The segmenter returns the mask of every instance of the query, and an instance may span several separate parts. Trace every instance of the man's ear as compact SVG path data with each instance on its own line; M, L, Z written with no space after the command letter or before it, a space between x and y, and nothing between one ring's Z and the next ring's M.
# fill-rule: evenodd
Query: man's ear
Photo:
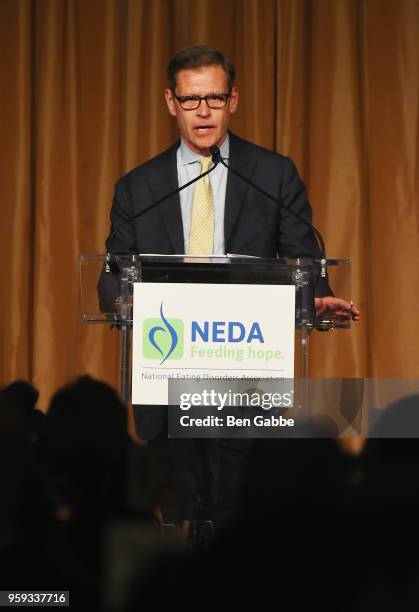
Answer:
M173 92L171 89L167 88L165 91L165 98L169 113L173 116L175 117L177 114L176 103Z
M229 106L230 114L234 114L236 111L238 106L239 98L239 90L237 86L233 86L231 90L231 92L229 100Z

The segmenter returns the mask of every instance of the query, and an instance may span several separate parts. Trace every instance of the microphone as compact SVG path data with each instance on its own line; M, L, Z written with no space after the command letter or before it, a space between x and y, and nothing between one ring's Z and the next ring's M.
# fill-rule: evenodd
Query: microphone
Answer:
M122 221L111 233L107 241L106 268L106 272L110 272L110 266L109 262L110 258L110 249L112 241L126 223L131 223L135 220L153 209L171 197L175 195L212 172L218 164L220 160L215 160L212 156L213 164L210 169L203 173L202 173L195 178L167 194L155 202L151 204L131 217L128 217Z
M322 235L316 227L301 215L292 210L289 206L285 205L277 198L273 196L247 178L229 165L224 162L219 149L216 145L210 146L210 151L214 165L220 163L229 170L273 202L278 203L300 221L304 223L311 231L315 237L322 255L320 262L321 269L320 270L320 275L323 279L327 277L326 264L326 257L325 244Z

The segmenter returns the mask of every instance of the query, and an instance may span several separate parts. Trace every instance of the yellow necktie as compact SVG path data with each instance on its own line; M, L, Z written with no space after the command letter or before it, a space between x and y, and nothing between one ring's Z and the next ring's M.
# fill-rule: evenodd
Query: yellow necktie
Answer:
M191 228L189 240L189 249L188 253L191 255L213 255L214 229L214 206L213 193L208 175L196 182L193 203ZM201 159L201 173L206 172L210 167L213 159L209 156Z

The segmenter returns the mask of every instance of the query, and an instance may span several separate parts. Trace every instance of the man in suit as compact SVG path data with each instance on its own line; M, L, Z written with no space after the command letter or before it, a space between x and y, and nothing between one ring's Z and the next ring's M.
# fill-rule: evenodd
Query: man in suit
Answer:
M111 217L113 229L177 187L200 174L200 159L210 155L209 147L215 144L220 148L222 157L236 169L282 201L283 207L270 201L220 164L209 177L214 190L215 221L214 248L210 254L223 254L230 252L264 257L297 256L319 257L320 253L310 230L285 209L289 207L310 221L311 211L304 186L291 159L243 140L227 131L230 119L237 109L239 96L238 88L234 84L234 66L223 56L200 46L179 52L169 65L169 86L165 93L168 110L178 123L182 140L161 154L131 171L117 183ZM171 254L188 252L191 208L195 184L131 223L123 224L108 246L113 252L155 252ZM223 63L206 65L207 61ZM194 67L182 69L183 65Z
M192 213L195 184L165 201L159 206L133 221L129 220L151 204L201 173L200 160L210 155L209 148L216 144L226 162L280 200L282 205L276 204L255 190L220 164L210 175L214 199L213 223L214 227L212 249L206 255L232 253L265 257L320 257L320 252L311 230L294 216L289 209L311 222L311 209L304 186L292 161L287 157L255 145L228 132L229 121L238 108L239 92L235 82L235 66L220 52L201 46L197 46L177 52L168 67L168 88L164 91L169 114L176 118L182 139L164 152L134 169L118 181L111 213L111 237L107 243L108 251L115 252L181 254L190 252L189 241L192 224ZM324 296L316 301L316 312L326 309L357 320L359 312L355 306L337 298Z
M234 66L222 53L203 46L197 46L177 52L168 67L168 86L165 97L169 113L176 119L182 139L163 153L134 169L118 181L111 213L112 230L106 246L110 252L217 255L231 253L264 257L321 257L320 252L310 228L294 216L290 209L311 223L311 209L304 186L292 161L286 157L241 139L228 131L230 120L237 110L239 99ZM230 165L279 200L278 204L267 198L219 164L206 180L206 198L197 195L202 179L131 222L133 217L167 194L194 178L210 167L210 148L213 144L219 148L222 158ZM358 319L359 312L353 304L332 296L318 296L315 305L318 313L330 310L344 317ZM140 433L147 438L157 437L162 426L154 409L141 412L137 424Z

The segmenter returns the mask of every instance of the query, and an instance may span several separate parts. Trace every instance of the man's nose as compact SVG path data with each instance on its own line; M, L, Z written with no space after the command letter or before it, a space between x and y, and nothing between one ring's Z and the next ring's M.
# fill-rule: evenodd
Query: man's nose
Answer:
M206 100L201 100L201 103L197 110L197 115L201 117L207 117L211 114L211 110L208 106L206 102Z

